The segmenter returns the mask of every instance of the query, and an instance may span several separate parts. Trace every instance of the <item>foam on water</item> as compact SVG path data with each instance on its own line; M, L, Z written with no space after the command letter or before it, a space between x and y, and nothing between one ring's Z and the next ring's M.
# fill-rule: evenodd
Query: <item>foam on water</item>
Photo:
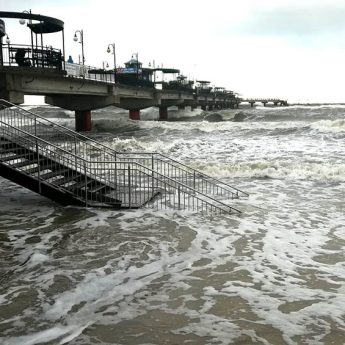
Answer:
M203 215L197 212L140 210L133 211L97 210L72 207L61 207L1 179L0 240L1 263L0 314L1 340L4 345L65 344L75 345L88 344L226 344L233 343L256 344L342 344L345 332L345 279L344 192L345 188L344 139L332 131L322 132L314 126L324 125L319 118L314 121L258 121L254 119L244 122L163 122L151 121L139 123L124 120L120 126L130 123L140 131L131 137L126 132L115 137L107 132L103 140L114 148L129 151L160 151L228 182L234 182L251 194L248 200L233 201L245 212L241 215ZM329 119L324 113L322 121L341 121L341 118ZM100 114L101 121L107 121L107 113ZM281 107L278 112L292 112Z
M336 120L322 120L315 123L311 126L314 129L316 129L321 132L345 132L345 119L338 119Z

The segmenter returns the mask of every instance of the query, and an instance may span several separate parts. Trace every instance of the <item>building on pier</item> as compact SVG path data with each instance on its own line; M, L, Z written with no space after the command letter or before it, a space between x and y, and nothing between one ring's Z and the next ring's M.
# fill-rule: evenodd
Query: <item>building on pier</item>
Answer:
M154 69L150 68L146 68L142 66L142 64L138 59L138 54L133 54L131 59L125 63L125 68L116 68L117 81L121 84L149 87L154 87L154 83L153 79Z

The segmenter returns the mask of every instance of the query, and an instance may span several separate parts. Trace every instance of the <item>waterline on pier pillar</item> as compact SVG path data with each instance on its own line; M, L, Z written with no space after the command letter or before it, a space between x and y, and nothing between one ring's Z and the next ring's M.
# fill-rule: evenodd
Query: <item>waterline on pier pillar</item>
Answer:
M130 109L129 112L129 118L132 120L140 120L140 109Z
M91 123L91 111L89 110L76 110L75 113L75 128L77 132L82 132L91 131L92 126Z
M167 107L159 107L159 120L167 120L168 118L168 112Z

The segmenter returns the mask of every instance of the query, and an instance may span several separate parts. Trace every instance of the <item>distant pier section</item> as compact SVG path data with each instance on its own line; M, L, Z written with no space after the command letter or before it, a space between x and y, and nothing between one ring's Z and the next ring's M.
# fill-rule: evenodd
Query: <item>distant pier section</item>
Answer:
M131 59L122 67L117 65L116 60L115 43L108 45L108 50L113 56L114 61L112 69L106 66L98 67L93 67L85 65L82 30L78 30L82 46L82 60L78 63L73 63L70 58L66 59L65 48L64 25L62 21L55 18L27 12L6 12L0 11L0 98L16 104L24 103L24 95L44 95L46 103L66 109L75 111L76 131L91 131L91 111L111 105L125 109L129 111L129 117L133 120L140 120L140 110L150 107L159 107L159 120L168 120L168 107L176 106L180 109L187 107L194 109L199 107L205 110L236 108L242 103L249 103L252 107L258 102L265 106L270 103L274 106L288 106L287 100L281 99L242 99L238 94L223 87L212 87L209 81L202 80L194 81L189 80L177 69L152 66L144 67L138 58L138 54L133 54ZM11 39L11 33L7 32L5 20L15 19L29 28L31 37L29 44L12 44ZM51 33L61 33L61 43L59 48L54 48L46 43Z
M274 98L267 98L269 99L263 98L247 98L245 99L241 99L241 103L248 103L253 107L256 103L260 103L264 106L265 106L270 103L275 106L288 106L288 104L287 100L278 99Z

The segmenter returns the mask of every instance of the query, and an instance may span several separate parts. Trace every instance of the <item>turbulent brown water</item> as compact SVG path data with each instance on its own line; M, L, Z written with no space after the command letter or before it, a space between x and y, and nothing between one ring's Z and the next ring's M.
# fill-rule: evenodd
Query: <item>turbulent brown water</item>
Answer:
M129 121L125 112L111 108L94 112L92 137L118 150L159 151L249 192L250 198L233 204L243 211L242 215L203 215L198 212L141 210L123 211L63 207L0 178L0 343L6 345L59 344L83 345L94 344L344 344L345 334L345 106L331 106L242 109L212 113L171 111L172 120L167 122L154 121L158 112L152 108L144 111L140 122ZM54 108L36 109L58 122L73 128L73 114Z

